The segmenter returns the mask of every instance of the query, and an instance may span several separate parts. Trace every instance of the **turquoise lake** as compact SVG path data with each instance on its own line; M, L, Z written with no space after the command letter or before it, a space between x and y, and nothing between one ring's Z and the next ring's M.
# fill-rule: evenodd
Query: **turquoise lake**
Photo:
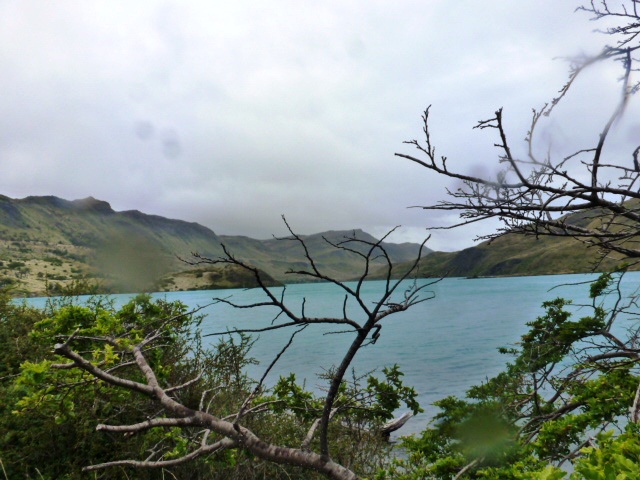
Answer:
M404 312L384 318L379 342L361 350L353 363L357 373L365 373L398 363L405 375L404 382L416 388L424 413L410 420L399 433L404 435L421 431L437 411L431 403L448 395L463 395L468 388L501 371L509 358L497 352L497 348L514 344L527 329L525 324L543 313L542 302L558 297L572 298L576 304L587 303L588 283L597 275L556 275L550 276L471 279L449 278L428 287L424 294L432 293L435 297ZM332 334L336 328L310 326L298 335L266 379L266 384L273 384L279 376L292 372L305 381L308 388L318 390L325 386L316 375L340 360L354 334ZM342 316L344 292L332 284L297 284L287 286L285 297L291 309L299 313L304 298L307 316ZM206 316L202 323L203 334L236 329L268 327L277 312L273 308L237 309L218 303L201 310ZM180 300L192 308L211 303L213 297L222 297L240 304L264 301L264 294L256 289L156 293L171 300ZM257 340L251 355L262 363L252 367L249 373L255 378L259 378L268 364L288 341L290 330L277 330L253 335ZM627 274L622 282L625 294L633 294L640 283L640 272ZM383 286L380 281L366 282L363 292L365 298L374 299ZM124 302L130 295L116 295L117 302ZM40 304L45 299L33 299L33 303ZM283 289L275 287L274 292L279 294ZM214 343L218 337L207 337Z

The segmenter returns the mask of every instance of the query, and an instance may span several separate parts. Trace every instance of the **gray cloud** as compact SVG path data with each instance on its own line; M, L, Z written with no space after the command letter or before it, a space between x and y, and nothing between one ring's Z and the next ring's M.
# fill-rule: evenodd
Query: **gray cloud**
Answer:
M221 234L243 234L261 238L283 233L279 214L285 214L302 234L331 229L362 228L377 235L400 223L406 227L395 240L417 240L426 226L451 223L455 218L406 208L441 200L449 183L392 156L396 151L411 151L401 141L421 136L420 113L432 103L433 132L438 151L464 170L495 169L494 138L471 127L503 105L514 141L524 138L532 109L553 97L566 78L567 65L557 56L597 52L603 41L585 15L573 13L574 2L541 1L377 2L256 2L59 1L51 4L27 0L0 4L0 193L15 197L48 193L72 199L91 195L109 201L117 210L132 209L203 223ZM549 123L543 138L560 150L593 140L597 116L608 112L616 91L615 72L588 74L558 119ZM459 232L435 231L431 248L453 249L468 246L475 233L488 233L492 225ZM620 126L621 152L633 143L638 123Z

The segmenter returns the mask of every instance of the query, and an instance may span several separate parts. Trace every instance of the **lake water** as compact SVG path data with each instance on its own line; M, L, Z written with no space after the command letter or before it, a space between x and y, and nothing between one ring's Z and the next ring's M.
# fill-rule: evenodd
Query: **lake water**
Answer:
M525 324L543 313L540 303L560 296L573 299L575 303L587 303L588 285L578 283L594 279L597 275L558 275L551 276L469 279L456 278L446 279L429 287L427 292L433 292L434 298L404 312L385 317L379 341L361 350L354 363L357 372L364 373L397 363L405 375L405 384L414 386L419 394L419 400L425 412L411 420L399 433L407 434L421 431L436 412L431 403L448 395L462 396L468 388L499 372L510 358L498 353L497 348L517 342L527 328ZM354 334L330 334L335 328L310 326L296 337L294 343L284 354L266 380L267 384L273 384L279 376L293 372L300 379L306 379L307 387L317 390L325 386L316 375L340 360ZM343 291L331 284L300 284L287 286L285 297L292 310L299 313L304 298L307 316L342 316ZM237 310L222 303L201 310L207 315L202 324L204 334L236 328L258 328L268 326L276 312L271 308ZM265 300L262 291L255 290L237 290L178 292L155 294L171 300L180 300L191 307L207 305L216 296L227 298L236 303L243 304ZM279 330L260 333L251 355L262 363L250 369L250 374L258 379L268 364L286 343L290 332ZM631 294L640 284L640 272L626 274L623 284L624 290ZM382 282L373 281L365 283L364 296L373 300L382 287ZM131 296L117 295L117 302L123 302ZM274 292L280 293L282 289L277 287ZM37 304L44 300L32 299ZM217 337L207 337L215 342Z

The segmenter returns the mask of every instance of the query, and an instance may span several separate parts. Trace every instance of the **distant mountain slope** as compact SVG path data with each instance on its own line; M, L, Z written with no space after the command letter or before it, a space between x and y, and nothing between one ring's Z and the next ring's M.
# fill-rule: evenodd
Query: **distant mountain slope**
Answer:
M1 284L12 280L26 290L41 292L47 283L65 284L83 276L100 277L105 284L116 291L138 289L150 285L162 274L183 267L176 255L199 251L211 255L220 254L219 238L210 230L198 224L143 214L137 211L115 212L108 203L91 198L69 201L51 196L16 199L0 196L0 261L4 261L5 272L0 265ZM17 260L25 263L21 272L12 271L6 267Z
M262 269L278 281L301 281L284 273L288 270L304 268L307 263L297 242L285 240L257 240L240 236L218 236L211 230L199 224L131 211L115 212L107 202L92 198L70 201L51 196L33 197L14 199L0 195L0 286L13 284L17 288L29 293L42 293L47 285L64 285L87 276L101 278L105 286L115 291L135 291L151 288L162 277L171 272L178 272L189 267L178 258L189 258L193 251L209 257L216 257L222 254L221 242L225 244L235 256ZM352 235L375 242L373 237L359 230L345 232L330 232L304 237L319 266L335 277L342 280L354 277L360 261L357 255L333 249L323 240L323 236L336 243ZM417 254L418 245L406 244L385 244L394 262L406 262Z
M261 241L243 237L220 236L223 242L232 248L237 248L243 252L243 258L272 274L276 278L283 281L304 281L304 277L285 274L289 270L299 270L305 268L308 264L304 256L304 251L299 243L292 238L273 239ZM359 229L348 231L331 231L310 235L301 235L314 260L324 273L339 279L352 278L362 271L362 260L358 255L342 250L337 250L330 244L337 245L348 239L353 238L374 244L378 239ZM385 249L394 263L400 263L412 260L417 256L419 245L410 243L397 244L389 243L383 243ZM343 245L363 253L367 247L362 243L350 242ZM376 267L382 266L384 262L383 258L378 258L375 263Z
M484 276L529 275L580 273L595 271L610 271L618 265L620 258L614 255L601 262L597 249L588 247L583 243L572 238L543 236L538 237L515 234L507 234L490 241L483 242L476 246L455 252L435 252L425 257L420 263L420 275L425 276L463 276L467 277ZM602 221L602 212L590 211L566 216L569 222L587 227ZM630 268L638 270L638 265Z
M151 215L144 214L138 211L115 212L107 202L98 200L91 197L81 200L69 201L52 196L42 197L28 197L16 200L0 195L0 234L2 238L19 236L25 239L69 244L86 247L99 247L107 239L121 235L127 238L143 238L159 248L168 252L176 252L199 245L204 248L211 248L211 244L219 244L220 240L212 231L198 224ZM215 253L221 252L218 246Z

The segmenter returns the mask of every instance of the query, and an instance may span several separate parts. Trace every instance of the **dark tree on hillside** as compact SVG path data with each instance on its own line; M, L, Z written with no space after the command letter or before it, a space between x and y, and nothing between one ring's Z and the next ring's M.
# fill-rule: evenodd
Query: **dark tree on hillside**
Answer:
M395 153L436 173L463 183L460 188L448 191L448 198L436 204L422 207L428 210L460 211L461 223L440 228L453 228L487 219L499 219L503 225L497 232L481 239L493 238L508 233L535 235L569 236L601 249L604 255L615 252L626 258L640 258L640 141L622 156L615 157L606 150L613 129L640 86L637 75L640 56L640 0L628 0L621 2L595 1L577 8L598 20L615 20L617 25L603 30L614 42L605 46L601 53L591 58L577 58L572 61L569 78L556 97L532 113L530 128L526 136L527 153L521 157L515 154L505 129L502 107L491 118L479 121L475 128L492 130L496 138L494 146L499 149L498 161L503 168L495 178L469 175L452 166L445 156L437 156L430 132L430 107L425 110L423 117L424 139L404 142L417 148L419 155ZM546 117L553 116L555 107L568 96L583 72L609 62L619 64L620 78L620 94L617 104L611 106L611 114L591 144L577 146L572 154L558 158L546 150L541 155L536 147L539 127ZM584 212L579 221L567 221L566 214Z

